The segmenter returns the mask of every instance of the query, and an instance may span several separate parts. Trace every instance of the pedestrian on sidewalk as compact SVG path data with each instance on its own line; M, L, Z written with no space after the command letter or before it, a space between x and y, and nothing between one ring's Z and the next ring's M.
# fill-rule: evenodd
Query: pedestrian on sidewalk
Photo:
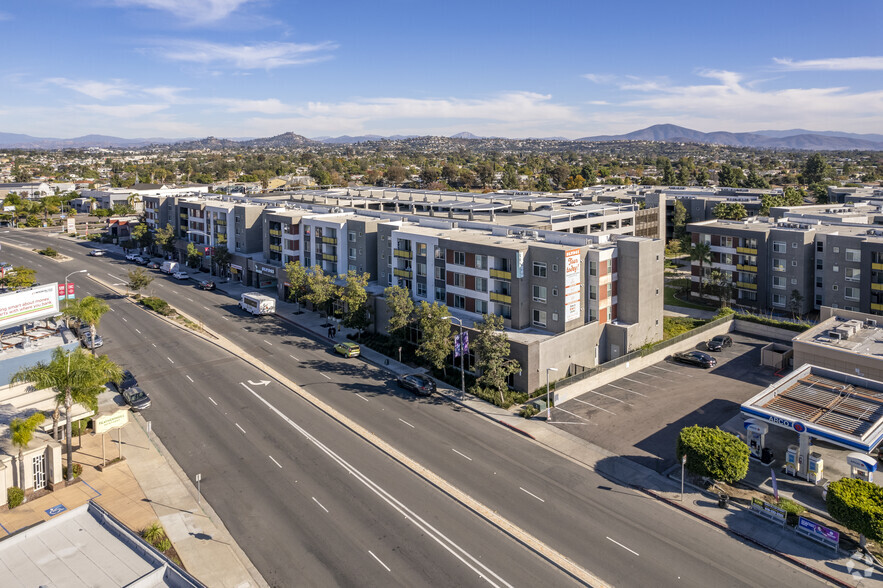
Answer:
M333 339L333 332L331 327L329 327L328 330L328 335L329 339Z

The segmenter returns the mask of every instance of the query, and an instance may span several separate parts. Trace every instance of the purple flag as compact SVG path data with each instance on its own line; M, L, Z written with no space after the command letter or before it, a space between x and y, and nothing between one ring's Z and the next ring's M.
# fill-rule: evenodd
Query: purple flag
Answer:
M462 335L462 349L464 354L468 354L469 351L468 332L464 332Z
M455 335L454 344L454 356L455 358L460 356L460 339L459 335Z

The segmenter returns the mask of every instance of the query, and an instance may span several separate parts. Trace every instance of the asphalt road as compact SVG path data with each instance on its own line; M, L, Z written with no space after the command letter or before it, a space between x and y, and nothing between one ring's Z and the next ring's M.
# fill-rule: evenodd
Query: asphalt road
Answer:
M420 399L395 389L385 373L359 360L346 360L331 353L329 346L269 317L255 319L236 309L235 302L219 293L205 292L157 274L153 292L236 341L239 345L445 479L614 586L655 585L724 586L812 583L816 580L774 558L611 481L440 398ZM155 401L149 412L155 430L188 474L203 473L205 494L245 550L270 581L284 583L295 569L299 583L372 585L391 582L387 572L367 550L398 574L391 583L484 585L472 568L426 537L427 531L410 523L400 526L378 521L403 516L372 491L342 464L330 467L327 453L312 444L238 382L265 380L259 373L198 339L186 335L135 308L118 308L102 322L106 353L140 373ZM552 585L570 581L546 563L383 456L275 383L254 389L288 417L302 424L356 467L430 521L510 583ZM59 240L56 248L77 260L62 264L4 248L2 252L37 266L40 281L52 281L80 267L122 279L131 264L108 258L85 258L82 244ZM19 233L12 240L45 245L46 237ZM313 499L327 508L319 494L334 505L335 525Z

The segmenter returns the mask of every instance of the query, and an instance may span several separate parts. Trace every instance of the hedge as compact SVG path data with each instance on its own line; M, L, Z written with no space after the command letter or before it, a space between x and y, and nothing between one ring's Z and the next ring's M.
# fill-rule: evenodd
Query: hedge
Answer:
M24 500L24 491L20 488L14 486L7 489L7 501L9 509L12 509L20 505Z
M735 316L736 319L768 326L785 329L801 333L814 326L809 323L803 322L798 323L757 315L745 313L736 313Z
M707 477L727 483L732 483L742 479L747 475L749 460L749 447L736 436L716 428L699 427L698 425L682 429L677 440L677 455L679 460L683 455L687 455L686 469L697 475Z
M827 494L826 503L829 514L841 524L873 541L883 541L883 488L875 484L862 480L850 478L844 478L829 484Z
M156 297L145 297L141 299L141 303L152 310L164 316L168 316L174 312L174 310L167 302L160 298Z

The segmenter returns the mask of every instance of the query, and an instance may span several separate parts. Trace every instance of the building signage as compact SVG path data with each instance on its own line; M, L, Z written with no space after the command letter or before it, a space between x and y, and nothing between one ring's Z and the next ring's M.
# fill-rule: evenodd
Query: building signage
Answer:
M515 266L516 273L516 278L521 279L524 277L524 258L525 256L523 251L516 251L516 268Z
M59 314L59 299L58 282L0 295L0 329L25 323L31 321L54 316Z
M276 275L276 268L272 266L266 266L259 264L255 264L255 270L259 273L266 276L275 277Z
M74 283L58 283L58 296L59 300L70 299L75 299L75 287Z
M786 520L786 511L779 507L770 503L761 500L757 498L752 498L751 511L758 515L776 522L784 524Z
M836 548L839 544L839 532L830 529L800 516L798 523L797 532L809 538L819 542Z
M230 267L233 270L239 271L243 271L243 270L242 266L236 264L232 264L231 262Z
M580 249L573 249L565 252L565 304L564 321L567 322L579 318L581 314L581 270Z
M125 426L128 422L129 412L128 408L117 411L113 413L98 416L93 418L93 425L95 434L102 434L108 431Z
M76 233L76 220L73 218L68 218L67 221L67 226L66 228L67 232L71 234Z

